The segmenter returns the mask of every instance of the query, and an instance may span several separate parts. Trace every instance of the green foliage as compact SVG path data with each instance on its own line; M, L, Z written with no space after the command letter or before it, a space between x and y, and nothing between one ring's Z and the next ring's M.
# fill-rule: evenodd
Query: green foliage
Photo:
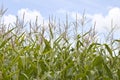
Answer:
M56 26L51 22L53 21L49 21L49 29L44 31L40 31L45 27L39 27L39 28L43 28L39 31L37 23L34 27L35 30L37 28L36 32L34 29L33 31L30 24L29 26L31 31L27 33L24 29L25 28L22 28L24 32L20 31L18 30L22 27L17 26L14 28L6 30L6 32L0 34L0 80L120 80L120 55L119 46L118 48L114 48L113 43L114 45L116 41L119 44L120 40L113 40L112 42L112 46L107 43L101 44L103 43L98 42L95 36L89 34L93 34L91 30L85 32L84 33L82 28L82 33L77 32L74 37L70 37L73 35L69 34L71 35L68 34L69 30L67 30L67 27L70 27L67 19L65 25L65 26L60 29L63 30L60 34L57 34L57 33L53 26ZM78 28L79 27L77 21L76 22L76 26L73 26ZM45 35L43 32L46 32L46 37ZM84 24L83 23L82 21L82 27ZM0 27L3 27L2 24ZM19 31L19 35L18 32L15 31ZM118 53L116 51L117 49ZM113 54L115 53L116 55Z

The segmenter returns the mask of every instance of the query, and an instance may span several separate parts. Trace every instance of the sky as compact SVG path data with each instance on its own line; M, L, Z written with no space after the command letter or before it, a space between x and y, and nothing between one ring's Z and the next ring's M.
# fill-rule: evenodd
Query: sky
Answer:
M116 34L118 34L117 36L120 36L119 33L120 23L120 0L86 0L0 0L0 5L3 5L5 9L6 7L7 9L7 11L5 15L4 16L4 21L7 25L8 24L15 21L16 20L16 16L22 17L22 16L25 12L25 20L27 21L31 20L34 21L37 15L41 24L44 19L47 23L47 21L50 15L52 15L56 17L62 19L60 20L65 19L66 14L68 14L70 18L74 20L76 17L76 13L80 19L82 15L85 10L85 13L86 17L90 20L90 24L93 25L96 23L96 31L100 32L105 31L110 31L111 27L111 25L116 26Z

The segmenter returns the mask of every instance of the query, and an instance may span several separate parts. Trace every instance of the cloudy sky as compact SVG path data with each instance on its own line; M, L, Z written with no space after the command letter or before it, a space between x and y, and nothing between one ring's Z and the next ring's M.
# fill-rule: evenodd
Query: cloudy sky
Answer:
M6 23L7 24L16 20L16 15L20 17L21 16L25 13L25 20L28 21L31 19L34 21L35 20L35 16L38 16L39 20L39 22L42 22L42 20L47 20L49 16L49 15L53 15L57 17L57 18L61 18L61 19L65 18L66 13L68 13L70 18L71 19L75 19L76 12L80 18L85 9L86 16L92 21L89 23L94 24L96 21L96 29L97 31L110 30L111 26L111 21L112 23L112 25L115 26L119 33L120 23L120 0L87 0L0 0L0 4L3 5L4 5L5 8L9 8L8 9L4 17L4 20Z

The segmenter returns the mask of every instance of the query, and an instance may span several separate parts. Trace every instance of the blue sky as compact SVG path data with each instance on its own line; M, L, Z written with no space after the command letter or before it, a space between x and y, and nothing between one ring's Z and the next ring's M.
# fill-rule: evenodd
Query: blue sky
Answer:
M19 9L24 8L34 9L39 10L42 15L47 16L51 14L56 14L57 11L61 9L63 9L69 11L79 12L83 12L84 8L85 9L87 13L94 14L99 13L106 14L109 9L109 8L114 7L120 7L120 0L109 0L111 1L103 0L9 0L11 1L5 0L0 0L1 4L4 3L2 4L6 7L4 8L8 8L8 12L11 13L16 14Z
M76 12L78 15L80 19L81 17L81 16L85 9L86 15L91 21L92 26L96 21L96 27L97 31L103 31L105 27L106 30L110 30L111 26L111 21L113 21L114 26L117 26L117 29L119 33L120 23L120 0L87 0L8 0L0 0L0 4L2 5L3 4L5 8L9 8L8 9L4 17L4 22L5 20L6 24L10 22L14 22L16 20L15 17L17 15L21 16L25 11L26 13L26 20L33 19L31 20L35 20L34 16L39 16L41 23L41 19L47 20L50 14L51 15L56 16L56 17L61 19L65 18L67 12L70 18L71 19L75 19ZM11 19L12 17L12 21Z

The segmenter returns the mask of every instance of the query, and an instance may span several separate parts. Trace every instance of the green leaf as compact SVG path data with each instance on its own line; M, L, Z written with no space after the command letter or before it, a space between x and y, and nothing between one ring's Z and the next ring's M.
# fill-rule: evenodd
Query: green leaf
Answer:
M9 38L5 40L1 43L0 48L4 47L6 44L12 37Z
M5 36L14 30L16 28L12 28L12 29L6 32L3 36L4 37Z
M104 44L105 47L109 53L112 58L113 58L112 52L112 48L111 50L110 47L106 44Z
M119 79L120 80L120 69L117 70L117 75Z
M44 54L49 53L52 49L49 41L48 40L44 38L45 47L43 53Z
M113 40L112 44L116 42L120 43L120 40L116 39L117 40Z
M52 28L49 24L49 27L50 37L52 40L54 36L53 33Z
M103 60L102 56L99 56L95 57L95 58L92 65L94 66L92 67L98 66L102 64L103 64Z
M14 76L14 75L19 73L19 70L14 71L16 72L12 72L6 77L10 78Z
M3 74L1 70L0 73L0 80L3 80Z
M27 78L25 79L29 80L29 76L28 78L27 74L23 73L20 74L25 77L23 79Z
M109 78L113 79L112 72L108 66L106 65L108 64L103 63L105 69L107 74L109 77Z
M76 47L78 51L79 47L82 47L80 46L84 47L83 43L79 40L78 39L76 46Z
M87 50L87 52L91 51L92 48L97 45L101 45L98 43L94 43L90 44L90 45Z

